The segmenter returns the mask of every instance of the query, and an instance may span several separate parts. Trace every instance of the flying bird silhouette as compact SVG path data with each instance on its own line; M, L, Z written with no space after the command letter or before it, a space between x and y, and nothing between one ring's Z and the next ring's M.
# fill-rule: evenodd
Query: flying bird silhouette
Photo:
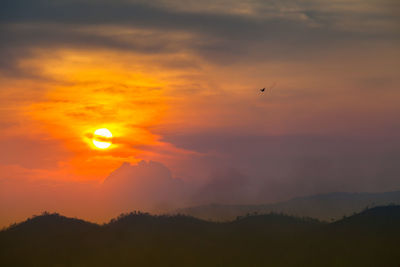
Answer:
M268 90L266 91L270 90L268 91L272 92L272 89L275 87L276 83L274 81L273 85L266 89ZM261 90L260 88L260 92L265 92L266 88L262 88Z

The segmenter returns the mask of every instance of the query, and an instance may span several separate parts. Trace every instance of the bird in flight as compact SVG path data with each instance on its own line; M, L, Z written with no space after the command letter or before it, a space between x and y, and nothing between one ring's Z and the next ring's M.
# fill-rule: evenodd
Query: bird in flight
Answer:
M275 87L276 83L273 83L273 85L266 89L269 90L271 92L274 87ZM261 93L265 92L266 88L262 88L261 90L260 88L260 92L263 92Z

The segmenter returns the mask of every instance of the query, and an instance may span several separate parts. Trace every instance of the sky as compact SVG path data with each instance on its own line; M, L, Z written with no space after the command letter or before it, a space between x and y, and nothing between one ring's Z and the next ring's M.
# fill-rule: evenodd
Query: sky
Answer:
M46 210L96 221L105 221L122 212L133 210L164 212L187 206L214 203L244 204L280 201L299 196L330 192L374 192L400 190L400 2L396 0L240 0L206 0L202 1L160 0L147 1L135 0L98 1L90 0L2 0L0 7L0 227ZM105 150L93 146L94 131L105 127L113 134L112 145ZM263 94L258 90L267 87Z

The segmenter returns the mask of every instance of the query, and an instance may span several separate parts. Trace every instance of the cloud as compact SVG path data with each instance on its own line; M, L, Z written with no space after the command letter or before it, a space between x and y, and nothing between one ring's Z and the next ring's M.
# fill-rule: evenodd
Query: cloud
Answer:
M192 203L197 204L223 203L227 204L248 203L253 203L257 201L254 198L256 189L252 183L252 179L244 175L237 170L233 169L227 169L223 170L220 170L211 174L211 178L202 186L196 189L194 193L191 197Z
M228 135L221 135L214 133L200 133L202 134L163 135L166 141L184 149L198 151L210 155L214 155L212 164L207 164L210 174L220 166L220 172L213 176L209 185L205 187L205 199L226 201L251 202L262 203L281 200L289 197L301 195L309 195L323 192L342 191L352 192L373 191L389 191L400 187L397 177L400 175L400 168L392 164L398 160L400 148L400 144L396 136L382 138L374 136L366 137L299 135L280 136ZM226 173L232 165L236 170L232 173Z
M0 227L41 212L45 210L59 212L71 216L78 216L91 220L103 222L123 212L138 210L152 212L163 212L186 206L192 188L179 179L173 178L169 169L161 163L150 161L142 161L134 165L124 163L114 171L100 184L94 181L89 182L67 180L68 176L55 179L50 176L56 176L58 172L46 173L37 169L28 169L17 166L5 165L0 165L0 171L8 174L0 176Z
M186 186L183 181L172 177L170 170L162 164L154 161L142 161L135 165L125 163L106 178L101 186L102 194L112 206L111 209L117 209L121 212L128 211L135 209L156 210L166 210L170 207L175 207L185 201L184 197Z
M235 169L225 167L222 159L215 158L217 164L221 167L210 172L209 179L202 179L201 183L188 179L177 179L164 164L152 161L142 161L137 164L124 163L114 171L100 184L93 182L84 182L48 179L48 174L35 170L0 165L0 170L8 172L8 176L0 176L0 214L8 214L0 217L0 225L6 225L46 210L58 212L71 216L77 216L94 221L103 222L122 213L137 210L153 212L166 212L184 207L211 203L246 204L268 203L287 199L291 197L336 191L368 191L372 192L393 190L399 187L398 178L400 171L398 166L400 146L397 142L390 150L387 143L366 147L367 143L361 142L351 145L345 142L321 139L317 140L298 137L261 139L251 142L260 149L247 151L230 143L231 150L239 149L243 154L232 154L228 159ZM228 142L220 146L226 148ZM245 166L251 166L252 172ZM303 150L304 145L309 150ZM237 138L234 143L239 143Z
M399 20L386 5L373 1L366 3L356 0L344 6L339 0L326 3L319 1L248 1L244 3L240 1L218 1L214 3L185 3L183 9L180 1L158 1L150 3L143 1L46 1L8 0L2 2L0 17L2 42L1 46L2 58L8 58L0 62L0 67L12 74L18 73L18 61L31 55L35 49L75 48L86 49L105 49L153 55L154 54L189 53L214 63L222 64L246 61L298 58L305 59L318 52L325 53L335 47L350 43L381 40L399 41L399 36L395 28ZM237 12L245 7L249 12Z

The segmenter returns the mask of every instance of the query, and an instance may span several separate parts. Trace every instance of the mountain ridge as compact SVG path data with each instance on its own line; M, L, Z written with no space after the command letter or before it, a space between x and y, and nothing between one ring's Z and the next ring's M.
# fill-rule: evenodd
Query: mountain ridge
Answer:
M7 266L200 266L357 266L397 266L399 262L398 240L400 239L400 206L393 205L372 208L331 223L322 222L308 218L298 218L281 214L269 214L244 216L230 222L210 222L182 215L152 215L145 213L132 213L124 214L106 224L100 225L56 214L44 213L0 231L0 266Z
M174 212L180 213L207 220L226 221L235 219L238 216L243 216L249 213L271 213L269 212L283 213L299 217L310 217L325 221L333 221L352 214L359 212L368 207L373 207L391 204L400 204L400 191L392 191L388 192L373 193L369 192L352 193L344 192L337 192L307 196L296 197L286 201L267 204L242 205L222 204L214 203L205 205L201 205L178 209Z

